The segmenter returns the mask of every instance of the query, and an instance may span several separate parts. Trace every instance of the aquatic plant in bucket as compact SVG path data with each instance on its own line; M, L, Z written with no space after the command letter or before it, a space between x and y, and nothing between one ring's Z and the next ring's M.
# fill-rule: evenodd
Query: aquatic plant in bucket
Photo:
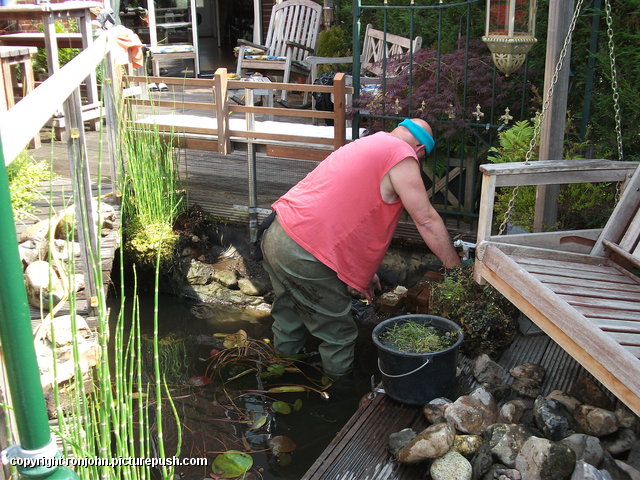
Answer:
M437 397L449 395L455 386L457 351L464 338L462 330L456 323L443 317L415 314L394 317L382 322L375 327L372 333L372 339L378 350L378 364L382 377L382 383L387 395L399 402L414 405L422 405Z

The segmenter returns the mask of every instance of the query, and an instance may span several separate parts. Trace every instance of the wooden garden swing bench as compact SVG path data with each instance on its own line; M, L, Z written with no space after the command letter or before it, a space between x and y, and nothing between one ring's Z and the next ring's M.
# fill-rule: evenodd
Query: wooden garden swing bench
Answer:
M640 279L637 274L640 267L640 168L637 163L600 160L570 160L481 165L483 178L474 275L479 282L488 281L635 413L640 415ZM603 229L491 236L492 215L496 187L596 182L624 182L624 190L611 216Z

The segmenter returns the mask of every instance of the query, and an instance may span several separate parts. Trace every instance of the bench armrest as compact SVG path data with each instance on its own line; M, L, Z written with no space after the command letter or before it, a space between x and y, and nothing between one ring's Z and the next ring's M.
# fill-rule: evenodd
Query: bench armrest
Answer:
M268 50L268 47L258 44L242 39L238 39L237 42L238 46L241 46L257 48L265 51Z
M310 83L314 83L317 78L317 71L318 65L325 64L349 64L353 63L353 56L339 57L328 57L312 56L308 56L304 61L310 68Z

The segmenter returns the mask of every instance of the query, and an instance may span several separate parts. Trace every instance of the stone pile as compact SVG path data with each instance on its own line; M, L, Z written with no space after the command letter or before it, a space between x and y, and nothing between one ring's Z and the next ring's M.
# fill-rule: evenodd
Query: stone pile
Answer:
M430 425L421 432L405 429L390 435L389 448L398 462L410 464L429 462L430 478L434 480L597 480L640 480L640 442L635 433L638 428L637 417L626 408L616 408L611 400L590 377L583 376L566 392L556 390L545 396L540 395L545 373L544 367L528 363L516 366L508 372L514 379L511 386L504 385L505 371L485 354L473 361L473 374L482 386L454 401L444 398L434 399L424 406L424 415Z

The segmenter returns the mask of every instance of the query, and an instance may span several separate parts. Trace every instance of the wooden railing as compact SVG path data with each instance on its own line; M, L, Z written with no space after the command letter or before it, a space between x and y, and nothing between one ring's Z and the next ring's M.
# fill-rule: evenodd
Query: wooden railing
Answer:
M212 79L200 79L169 77L152 77L130 76L125 78L126 86L142 84L140 97L127 99L132 104L157 108L167 107L176 114L174 120L156 115L152 120L160 131L172 131L184 147L214 151L226 155L233 150L232 143L246 143L267 145L267 152L275 156L320 160L347 142L346 131L346 95L352 92L351 87L346 87L344 73L337 74L332 86L227 80L227 69L220 68L216 71ZM255 90L267 91L272 97L276 91L287 90L328 94L333 97L334 111L322 111L264 106L256 106L253 99ZM210 99L197 101L150 99L146 93L146 86L149 82L162 83L181 89L182 94L191 88L208 89L211 93ZM284 122L282 132L265 132L255 128L258 114L268 118L289 119L299 122L301 130L297 133L285 130L292 125ZM311 120L333 120L333 128L330 136L315 136L304 132L302 125ZM188 110L203 111L203 116L215 118L215 124L184 125L179 122L180 113ZM243 128L231 128L230 119L233 114L244 114ZM235 104L229 94L234 91L243 92L245 105Z

